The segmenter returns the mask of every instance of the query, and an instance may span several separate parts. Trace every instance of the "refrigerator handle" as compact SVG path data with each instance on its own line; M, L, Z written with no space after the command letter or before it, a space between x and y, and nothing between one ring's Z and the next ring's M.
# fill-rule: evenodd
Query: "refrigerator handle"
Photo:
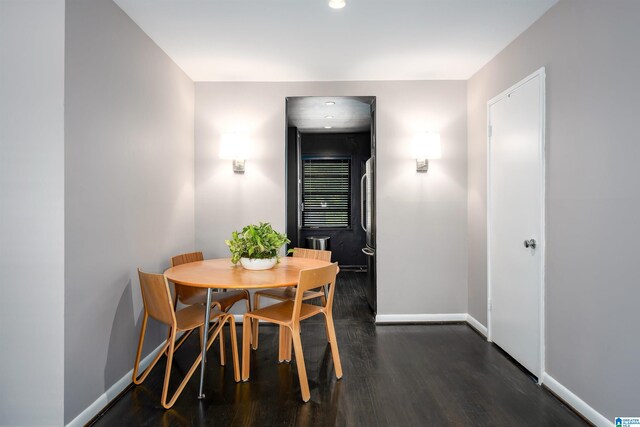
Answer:
M361 226L366 233L367 231L364 221L365 215L365 198L364 191L365 193L364 181L367 176L366 172L362 177L360 183L360 190L361 200L360 199L361 206L361 210L360 214Z
M370 256L374 256L375 254L374 250L368 247L364 247L366 248L362 248L362 251L365 255Z

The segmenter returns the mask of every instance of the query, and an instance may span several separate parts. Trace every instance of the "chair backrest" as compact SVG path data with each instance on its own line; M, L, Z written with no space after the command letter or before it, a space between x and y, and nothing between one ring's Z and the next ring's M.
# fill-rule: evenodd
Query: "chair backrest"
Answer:
M294 248L293 257L299 257L311 259L316 259L331 262L331 251L323 250L318 250L302 248Z
M203 252L193 252L191 253L187 253L175 256L171 258L171 266L174 267L178 265L199 261L203 261Z
M302 270L300 272L294 304L293 316L293 320L296 321L300 314L301 306L304 292L313 289L318 288L327 284L329 290L325 307L331 313L335 289L335 285L338 268L338 264L334 263L329 265L321 267Z
M151 317L170 326L175 324L175 315L170 291L166 277L161 274L146 273L138 269L139 278L145 311Z
M173 267L184 264L199 261L203 261L203 253L199 251L197 252L187 253L175 256L171 258L171 266ZM176 297L182 302L188 299L201 291L199 288L184 286L178 284L174 284L174 288L176 293Z

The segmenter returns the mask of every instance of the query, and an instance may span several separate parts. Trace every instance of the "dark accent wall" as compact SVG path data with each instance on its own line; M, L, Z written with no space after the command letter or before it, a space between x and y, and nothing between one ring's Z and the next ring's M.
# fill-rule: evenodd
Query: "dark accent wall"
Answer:
M329 236L333 262L337 261L340 265L359 266L366 266L366 258L361 250L365 245L365 233L360 224L361 209L360 204L360 179L364 173L365 162L371 156L371 139L369 131L361 133L302 133L300 146L301 150L301 156L316 156L321 157L330 156L351 156L351 183L352 193L351 197L352 213L350 225L350 229L301 229L299 239L301 245L305 247L306 237L317 236ZM296 184L297 174L292 177L290 173L287 185ZM297 210L293 213L297 215ZM288 217L292 212L288 212Z

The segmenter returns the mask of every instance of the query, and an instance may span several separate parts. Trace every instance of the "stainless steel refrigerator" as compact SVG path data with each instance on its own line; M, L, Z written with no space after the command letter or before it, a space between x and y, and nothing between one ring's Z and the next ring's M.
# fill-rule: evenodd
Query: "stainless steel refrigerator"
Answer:
M367 281L365 290L368 303L374 314L377 310L376 269L376 241L375 218L375 193L374 158L370 158L365 165L365 173L361 179L361 225L366 234L366 244L362 251L367 257Z

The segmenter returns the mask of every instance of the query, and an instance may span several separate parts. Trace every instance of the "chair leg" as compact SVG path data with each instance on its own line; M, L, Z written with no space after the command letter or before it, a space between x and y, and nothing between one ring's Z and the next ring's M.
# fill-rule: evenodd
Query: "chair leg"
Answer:
M339 353L334 324L331 312L330 314L325 313L326 326L328 331L329 337L329 341L333 358L336 375L337 379L341 379L343 375L341 363Z
M278 363L283 363L285 358L284 353L284 345L285 347L284 341L286 333L284 329L285 327L281 325L279 327L278 354Z
M200 353L196 359L188 372L169 402L167 402L168 388L170 377L173 355L176 349L175 342L175 336L176 332L174 328L170 328L169 337L154 359L140 377L136 379L139 366L141 351L144 340L144 335L146 328L147 318L146 313L143 322L142 331L135 362L133 377L133 381L136 385L142 383L162 356L167 352L167 365L165 371L165 376L161 400L162 406L166 409L171 408L193 374L200 364L202 355Z
M174 288L173 301L173 307L174 311L177 311L178 295ZM168 340L170 336L172 332L171 333L171 329L169 329L167 336L167 338ZM183 341L181 341L178 345L177 343L176 350L179 348ZM168 347L166 351L165 349L165 353L168 357ZM182 337L185 339L187 338Z
M283 340L282 344L283 358L284 361L289 362L292 360L292 333L289 328L285 327L283 336L282 340Z
M218 325L219 325L220 319L216 320L218 321L213 322L209 329L209 336L212 336L214 329L215 331ZM225 362L224 363L224 358L225 356L223 339L221 339L221 365L224 366ZM220 303L218 302L214 302L211 307L212 310L217 307L220 311L222 311L222 307ZM205 353L205 362L208 360Z
M170 357L167 361L167 368L165 376L165 385L163 390L162 405L165 409L171 408L184 389L188 382L199 367L202 359L202 353L200 352L187 373L169 401L167 401L168 390L168 386L170 375L170 367L172 362L173 354L176 349L174 348L170 348ZM210 347L219 331L217 329L207 343L207 349Z
M140 384L144 379L143 377L138 383L137 377L140 359L145 336L147 323L148 319L147 313L145 311L143 318L139 340L134 365L133 375L133 379L134 384ZM169 336L170 338L170 333Z
M233 315L229 314L227 317L230 327L230 337L232 349L232 354L234 374L234 380L239 383L240 379L240 374L238 356L237 340L235 319Z
M139 364L145 335L148 316L145 314L142 325L140 338L137 351L136 358L134 364L134 371L132 377L133 383L137 385L141 384L143 382L160 359L165 353L169 346L169 339L166 340L162 348L158 352L152 361L142 374L137 378L138 374Z
M178 341L175 346L174 352L175 351L177 351L180 347L189 337L193 331L194 330L190 330L190 331L185 332L182 336Z
M171 330L169 347L168 352L168 356L166 364L165 375L161 400L163 407L167 409L173 405L167 403L167 399L168 389L171 371L172 362L175 349L175 328L172 327ZM178 394L179 392L175 393Z
M252 338L251 340L252 344L252 348L256 351L258 347L259 323L258 319L253 319L251 320L252 324ZM255 311L259 308L260 297L258 293L257 293L255 294L254 295L254 303L253 305Z
M202 353L199 352L198 356L169 401L167 403L168 385L170 374L170 366L172 362L173 355L176 349L172 345L169 350L170 356L167 361L167 370L165 376L165 385L163 389L162 404L165 409L168 409L172 407L190 379L198 368L202 359ZM207 351L213 343L213 342L219 335L225 322L219 321L208 341L206 344ZM203 328L208 326L203 325Z
M207 352L215 340L219 335L224 325L224 318L219 318L217 322L214 327L211 328L210 331L208 340L207 345Z
M225 345L224 332L224 328L223 326L220 330L219 342L220 348L220 365L225 367L226 363L226 352ZM221 318L222 325L224 326L224 322Z
M295 355L295 359L298 372L302 398L303 402L308 402L310 398L310 393L309 389L307 376L302 348L300 332L299 328L292 328L291 333Z
M327 293L326 289L326 285L322 287L323 292L325 295L321 296L321 302L323 307L326 307L327 303L326 294ZM328 343L329 341L330 343L330 337L329 330L325 322L325 331Z
M251 307L250 296L249 292L245 290L247 298L245 301L246 305L245 309L245 313L249 313L251 311ZM253 344L253 325L252 327L252 333L251 340L251 344Z
M249 378L250 362L250 342L252 330L252 322L248 315L244 315L243 320L243 335L242 358L242 380L246 382Z
M246 298L246 311L249 312L251 311L251 309L250 294L248 290L244 290Z
M279 343L278 348L279 352L278 357L278 362L281 363L285 361L285 342L286 334L288 329L286 326L280 325L279 328Z

